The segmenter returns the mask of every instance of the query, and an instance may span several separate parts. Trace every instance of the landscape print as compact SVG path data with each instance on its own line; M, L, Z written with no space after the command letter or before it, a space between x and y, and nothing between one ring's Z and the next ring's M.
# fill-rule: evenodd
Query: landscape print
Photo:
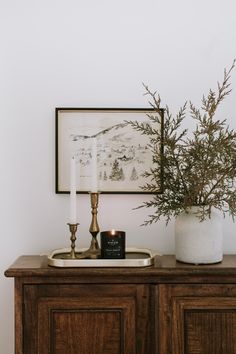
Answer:
M75 156L78 175L77 179L79 192L87 192L90 190L92 175L92 140L96 139L97 151L97 171L98 189L102 192L125 192L132 193L141 192L140 186L147 182L142 175L145 170L149 170L152 164L152 154L148 146L149 142L148 138L135 130L126 121L135 120L151 124L146 113L153 114L152 110L139 110L118 110L90 111L60 112L64 116L59 124L60 128L58 132L61 139L61 152L59 148L59 157L64 154L64 161L61 157L61 167L67 165L66 161L71 155ZM68 189L69 176L65 169L61 173L64 179L62 182L64 189Z

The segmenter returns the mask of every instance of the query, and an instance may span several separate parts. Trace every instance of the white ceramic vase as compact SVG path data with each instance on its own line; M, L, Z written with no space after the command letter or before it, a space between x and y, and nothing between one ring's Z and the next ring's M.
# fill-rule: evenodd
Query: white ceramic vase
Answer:
M222 224L221 219L218 213L212 210L211 217L201 222L197 216L198 207L191 207L188 213L184 212L177 216L175 223L175 249L176 259L185 263L204 264L216 263L222 261L223 256L222 243L223 239L222 230Z

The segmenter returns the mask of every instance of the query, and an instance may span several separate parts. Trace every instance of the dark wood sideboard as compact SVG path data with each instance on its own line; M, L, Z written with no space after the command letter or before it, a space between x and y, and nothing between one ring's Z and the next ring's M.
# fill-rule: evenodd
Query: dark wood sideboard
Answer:
M222 264L197 266L178 263L173 256L156 257L154 265L146 268L58 268L48 267L46 256L21 256L5 273L6 277L15 277L15 354L187 354L236 354L236 256L225 255Z

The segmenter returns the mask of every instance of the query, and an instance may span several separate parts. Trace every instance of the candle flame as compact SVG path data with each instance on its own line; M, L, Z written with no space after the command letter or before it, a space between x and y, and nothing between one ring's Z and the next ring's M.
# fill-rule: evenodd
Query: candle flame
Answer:
M111 231L111 235L115 236L113 235L115 235L115 230L113 228Z

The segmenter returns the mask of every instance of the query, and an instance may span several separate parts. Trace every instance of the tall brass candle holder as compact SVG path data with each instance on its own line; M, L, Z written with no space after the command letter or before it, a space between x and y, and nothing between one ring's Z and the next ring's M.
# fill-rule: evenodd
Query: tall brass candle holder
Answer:
M79 224L78 223L74 224L68 223L70 232L71 234L70 241L71 239L71 250L69 254L68 253L68 258L73 259L75 259L76 258L75 247L76 236L77 228Z
M101 252L97 239L97 235L100 231L97 219L98 208L99 196L99 192L91 192L90 195L91 207L92 219L89 231L91 233L92 237L91 243L89 249L79 255L77 255L77 258L86 258L95 259L100 258L101 254Z

